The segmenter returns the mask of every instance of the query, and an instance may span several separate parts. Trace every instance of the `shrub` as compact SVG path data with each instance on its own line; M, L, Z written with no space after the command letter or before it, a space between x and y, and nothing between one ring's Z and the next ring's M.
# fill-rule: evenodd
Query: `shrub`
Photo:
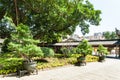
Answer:
M54 57L59 58L61 58L65 56L62 54L56 53L54 56Z
M80 54L72 54L71 57L77 58L82 55Z
M70 57L72 53L71 54L71 49L70 49L66 47L62 47L61 50L61 51L65 58L66 57Z
M70 48L69 49L71 54L76 54L77 53L76 48L72 47Z
M44 53L44 57L53 57L55 53L53 49L45 47L41 47L42 52Z
M86 62L97 62L99 59L99 57L97 56L87 55L86 58Z
M58 58L60 59L56 58L46 58L44 59L48 62L40 62L42 61L38 62L37 68L40 69L50 68L55 67L62 66L70 64L75 64L77 61L76 57L79 56L80 56L80 54L76 54L72 57L68 58ZM94 62L98 61L99 58L97 56L87 55L86 57L86 61L89 62ZM63 55L60 54L55 55L59 57Z
M0 57L3 58L19 58L21 56L16 53L12 52L6 52L8 53L4 53L0 54Z
M19 58L10 58L8 59L4 58L0 58L0 74L6 74L16 72L18 69L20 69L18 70L23 69L22 63L23 61L23 59Z
M6 38L3 43L1 50L2 50L2 53L10 52L9 48L8 50L8 45L10 41L10 39Z

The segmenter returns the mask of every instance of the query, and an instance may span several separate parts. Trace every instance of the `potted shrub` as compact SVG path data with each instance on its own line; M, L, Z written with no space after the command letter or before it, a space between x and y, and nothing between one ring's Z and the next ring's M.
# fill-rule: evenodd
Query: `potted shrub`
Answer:
M80 41L80 43L77 47L77 53L81 54L81 56L77 58L78 62L82 64L84 63L86 66L86 57L88 54L92 54L92 50L93 50L92 46L88 43L88 41L84 39L84 41L83 39L81 43Z
M99 55L98 54L99 58L99 62L103 62L105 59L105 55L109 54L108 53L107 47L106 49L103 45L99 45L97 50Z
M37 46L37 42L38 43L40 42L38 40L34 40L32 35L31 34L31 33L28 26L21 24L20 24L16 27L16 31L11 34L11 40L8 46L8 47L10 50L11 51L18 54L19 55L24 59L24 65L25 69L26 69L31 72L33 72L34 68L35 70L36 62L35 63L32 59L32 57L38 56L41 56L42 58L43 54L43 53L41 49L39 49L41 48Z
M86 61L85 56L81 55L83 56L79 56L77 59L78 64L81 65L86 65Z

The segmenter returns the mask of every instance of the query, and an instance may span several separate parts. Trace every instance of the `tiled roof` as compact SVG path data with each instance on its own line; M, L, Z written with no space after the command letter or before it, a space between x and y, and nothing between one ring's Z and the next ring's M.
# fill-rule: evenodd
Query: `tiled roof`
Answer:
M117 45L118 41L114 40L116 41L112 41L108 40L110 41L98 41L88 42L92 45L98 45L102 44L103 45Z
M120 45L120 41L118 40L95 40L93 41L89 41L90 44L94 46L95 45L101 45L99 44L106 45ZM51 45L56 46L71 46L69 45L73 46L77 46L80 42L63 42L61 43L56 43Z

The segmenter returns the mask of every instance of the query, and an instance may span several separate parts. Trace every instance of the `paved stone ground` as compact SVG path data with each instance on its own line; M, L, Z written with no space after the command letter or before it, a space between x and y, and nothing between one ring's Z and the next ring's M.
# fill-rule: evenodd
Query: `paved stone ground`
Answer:
M5 78L0 77L0 80L120 80L120 59L113 59L107 58L105 62L101 63L102 62L97 62L87 63L87 65L85 66L71 66L71 65L69 66L61 67L49 70L41 71L39 71L38 75L22 76L24 77L19 78L14 76L8 77L3 77Z

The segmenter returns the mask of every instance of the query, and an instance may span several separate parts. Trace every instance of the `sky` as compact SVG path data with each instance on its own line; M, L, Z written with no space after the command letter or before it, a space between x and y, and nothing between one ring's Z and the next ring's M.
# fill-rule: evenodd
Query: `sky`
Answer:
M115 27L116 28L120 30L120 0L89 0L94 6L95 9L100 10L101 10L102 14L101 15L102 21L101 21L99 26L95 26L91 25L89 29L90 31L88 35L87 33L87 36L92 35L94 35L94 33L102 32L109 31L115 31ZM77 27L77 28L74 34L76 34L82 36L82 34L80 30L81 29Z

